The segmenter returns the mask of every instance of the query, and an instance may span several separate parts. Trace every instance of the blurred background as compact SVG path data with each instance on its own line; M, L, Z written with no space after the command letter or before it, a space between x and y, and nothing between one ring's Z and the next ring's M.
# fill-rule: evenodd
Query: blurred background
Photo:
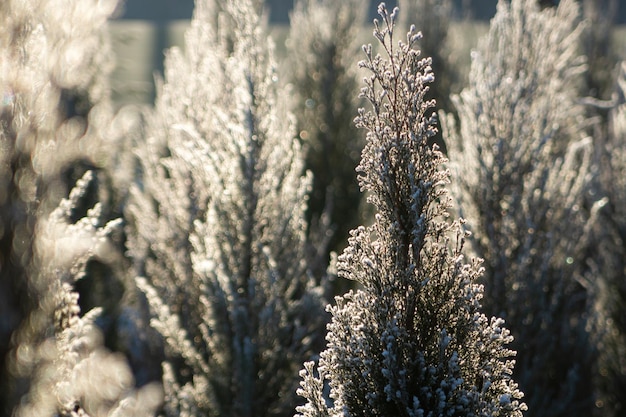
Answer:
M170 46L182 46L184 33L193 12L194 0L125 0L115 19L111 23L112 41L117 60L111 86L113 98L118 107L128 104L151 104L154 99L154 75L162 73L164 52ZM469 52L474 47L479 36L487 32L489 20L495 15L497 0L453 0L453 21L448 38L451 43L452 53L458 54L458 60L469 67ZM272 37L276 44L277 59L284 57L285 51L284 41L287 36L290 14L295 0L266 0ZM626 6L616 0L580 0L584 2L600 2L617 26L614 36L616 49L622 56L626 56ZM380 0L363 0L363 6L368 8L369 21L377 17L377 7ZM389 9L397 5L397 0L390 0L385 2ZM367 35L371 35L371 27L363 28ZM553 4L557 0L543 0L547 4ZM365 37L366 42L370 42L369 37Z
M163 21L189 19L192 13L194 4L194 0L126 0L121 19L135 19L157 21ZM476 19L487 20L495 14L497 0L454 0L454 11L460 16L467 14ZM270 19L273 24L289 24L289 12L293 6L293 0L266 0L267 5L270 10ZM363 0L364 7L368 7L371 19L377 17L376 11L379 0ZM398 3L394 0L384 2L390 9Z

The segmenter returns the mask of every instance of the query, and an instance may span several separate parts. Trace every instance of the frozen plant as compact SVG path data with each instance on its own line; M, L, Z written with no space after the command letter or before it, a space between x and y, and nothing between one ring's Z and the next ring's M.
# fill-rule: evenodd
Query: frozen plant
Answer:
M465 236L460 221L448 221L449 199L446 188L450 174L441 168L445 157L428 141L434 134L433 101L424 100L433 77L430 58L422 58L414 46L421 36L412 26L405 41L396 41L394 30L398 8L389 14L383 2L379 7L382 23L375 21L374 34L386 56L373 55L371 44L364 47L366 58L360 65L370 72L361 94L371 105L372 111L360 110L355 124L367 131L367 142L357 169L359 183L376 212L374 225L353 230L347 247L338 259L339 276L359 282L363 288L335 298L336 304L328 308L333 318L328 328L327 345L317 364L306 362L298 393L306 399L306 404L296 409L301 417L366 415L387 416L521 416L525 406L521 401L522 395L512 377L514 352L505 347L512 339L500 318L489 319L480 312L481 286L476 283L482 272L479 260L465 262L462 252Z
M531 416L591 415L594 405L592 379L595 349L589 331L592 300L586 289L586 251L589 247L594 199L585 197L590 185L592 143L586 132L591 123L579 99L586 69L585 58L580 53L580 38L583 28L577 3L571 0L560 1L558 7L541 9L535 1L499 1L488 33L473 54L468 86L457 96L453 97L459 120L457 128L452 117L445 119L446 135L454 181L453 194L456 211L465 218L473 236L468 240L476 255L484 258L485 307L487 312L505 319L515 339L513 346L518 353L514 376L525 396Z
M148 116L147 137L137 152L141 160L142 175L132 191L127 211L129 247L138 272L137 284L146 296L152 315L151 326L161 334L164 346L163 379L165 395L164 414L168 416L222 415L227 416L291 416L297 403L298 368L321 349L326 321L321 284L325 277L312 275L308 255L305 213L311 178L304 171L304 158L296 136L293 118L282 101L272 51L258 1L240 0L222 4L215 26L215 0L198 1L190 29L186 34L185 52L175 48L166 53L165 78L159 89L155 112Z

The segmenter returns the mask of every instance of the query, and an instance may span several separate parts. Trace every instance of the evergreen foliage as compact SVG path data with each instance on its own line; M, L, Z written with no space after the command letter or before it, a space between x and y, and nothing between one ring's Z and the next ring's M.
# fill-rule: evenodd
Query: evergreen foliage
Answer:
M402 11L400 18L400 26L408 29L411 24L420 29L423 35L418 44L419 48L424 55L431 57L433 64L433 69L438 74L447 70L446 65L446 55L447 51L446 44L449 29L452 18L452 2L449 0L399 0L399 7ZM441 93L436 96L446 96L449 91L449 84L441 84L439 75L431 87L437 86Z
M591 177L591 140L584 135L591 123L578 99L586 69L584 57L580 55L581 26L578 5L573 1L562 0L557 7L541 10L534 1L500 1L488 34L473 54L469 85L454 99L460 124L457 129L451 116L446 119L449 155L455 169L454 196L458 212L466 218L472 234L471 242L476 255L485 258L485 306L488 312L505 318L516 341L513 346L519 353L514 375L526 395L530 416L591 415L594 405L592 379L595 351L589 332L595 320L591 312L593 304L585 271L593 218L602 202L585 205Z
M358 108L358 102L354 93L358 85L355 67L358 60L359 39L366 11L360 0L339 1L325 0L300 0L295 3L287 44L289 53L285 72L292 91L298 131L306 153L306 166L313 172L313 184L308 212L311 236L328 237L320 240L320 250L324 250L324 240L328 240L326 256L330 250L339 251L343 249L350 230L357 225L361 198L354 174L363 144L363 138L354 126L352 120Z
M218 415L249 416L291 416L296 405L297 372L303 362L312 358L323 341L325 321L323 295L325 276L313 276L306 233L305 211L311 178L304 171L304 157L295 133L293 117L278 99L280 93L271 44L267 39L259 1L245 0L223 3L215 26L216 1L200 1L186 37L185 51L170 49L165 64L165 79L160 88L154 114L148 115L147 139L137 152L141 162L141 178L132 189L128 208L130 252L140 275L136 283L145 294L153 317L150 324L161 334L164 346L163 378L166 416Z
M422 58L414 47L421 37L412 26L405 41L396 42L394 30L398 8L389 15L383 2L379 7L383 26L376 21L374 33L386 55L373 55L371 44L364 47L367 58L360 65L369 71L362 93L372 107L371 111L360 110L355 123L367 131L367 142L357 171L361 190L369 192L368 200L377 209L373 226L354 229L337 266L340 276L359 282L363 288L336 298L336 305L329 308L333 318L328 328L327 345L316 368L313 362L306 363L299 392L308 402L297 410L300 416L349 415L407 416L506 415L521 416L525 406L511 376L514 352L505 348L512 339L499 318L488 319L480 311L481 287L475 282L483 272L477 260L465 264L462 252L464 237L460 221L448 222L447 171L442 169L443 155L428 142L435 133L431 111L435 103L424 99L433 80L430 58ZM329 396L324 392L327 382L330 386Z

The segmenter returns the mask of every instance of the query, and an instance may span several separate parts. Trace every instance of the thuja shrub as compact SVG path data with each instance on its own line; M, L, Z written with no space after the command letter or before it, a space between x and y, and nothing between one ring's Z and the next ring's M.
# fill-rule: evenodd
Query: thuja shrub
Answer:
M357 281L362 287L336 298L335 305L329 308L332 320L328 328L326 349L320 355L319 363L306 362L299 393L308 402L297 409L300 416L359 415L406 416L503 415L521 416L525 406L520 400L522 395L511 377L514 353L505 347L512 339L500 318L489 319L481 313L480 302L482 287L476 283L483 270L476 259L466 264L462 252L465 235L460 220L449 222L448 172L442 168L445 158L428 140L434 135L433 102L424 99L433 80L429 58L422 58L414 47L421 35L412 27L405 40L396 40L394 29L398 8L390 14L383 3L379 7L382 23L375 21L374 33L385 56L373 55L371 44L364 47L366 58L360 65L370 72L361 95L370 103L371 111L360 110L355 124L367 131L367 142L357 169L359 184L376 210L374 225L353 230L347 247L338 259L338 276Z
M594 405L592 379L595 351L589 330L594 321L591 313L593 301L586 288L586 254L589 247L594 200L586 196L591 176L591 140L584 135L590 123L578 98L586 69L584 57L580 55L581 26L578 5L573 1L561 1L557 7L541 10L534 1L500 1L489 31L473 54L468 86L454 100L458 114L458 128L450 116L446 120L449 155L454 176L453 193L456 211L466 218L468 227L472 231L471 246L477 256L484 258L485 309L488 313L505 317L515 339L513 346L518 353L514 375L526 397L530 416L562 416L574 414L591 414Z
M154 113L147 116L147 136L136 152L140 159L140 180L133 186L127 210L129 247L139 277L136 282L147 298L152 316L151 325L161 335L164 347L163 380L165 399L163 414L170 416L220 415L231 416L290 416L297 403L298 370L303 362L312 358L321 347L326 321L323 298L324 276L315 276L309 263L305 213L311 178L304 170L304 157L296 136L294 119L280 99L281 91L259 1L243 0L221 4L208 0L199 2L185 39L185 52L175 48L169 51ZM211 11L220 10L217 20Z

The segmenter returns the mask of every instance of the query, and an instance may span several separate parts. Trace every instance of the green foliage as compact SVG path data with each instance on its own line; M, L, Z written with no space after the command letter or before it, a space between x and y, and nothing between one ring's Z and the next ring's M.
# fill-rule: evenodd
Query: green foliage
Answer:
M436 100L439 109L448 112L454 111L450 98L453 86L458 84L459 71L454 62L454 57L450 56L449 34L452 21L452 13L453 5L451 0L401 0L397 3L402 11L400 25L404 30L409 28L410 24L414 24L423 35L416 46L426 56L431 57L432 67L436 77L430 88L427 98ZM446 153L446 145L437 121L437 133L432 140L439 146L442 152Z
M501 0L488 33L472 54L468 86L456 96L463 51L474 46L476 22L452 22L450 0L401 0L402 20L381 5L382 22L375 25L376 46L365 46L365 84L358 97L356 59L366 10L361 1L297 0L282 62L275 62L262 0L198 0L183 48L169 49L153 108L125 108L113 115L108 85L113 63L106 22L118 6L117 0L0 0L0 414L20 416L198 416L325 416L371 415L438 416L442 415L521 416L529 404L528 416L623 415L626 384L625 193L626 67L620 68L615 89L610 86L615 57L611 35L616 0L543 2ZM354 287L323 311L327 296L341 288L341 281ZM444 111L441 137L432 97ZM363 210L361 195L367 196L371 218ZM329 268L331 252L345 250ZM451 221L449 211L468 220ZM401 43L395 33L410 31ZM367 101L370 111L355 108Z

